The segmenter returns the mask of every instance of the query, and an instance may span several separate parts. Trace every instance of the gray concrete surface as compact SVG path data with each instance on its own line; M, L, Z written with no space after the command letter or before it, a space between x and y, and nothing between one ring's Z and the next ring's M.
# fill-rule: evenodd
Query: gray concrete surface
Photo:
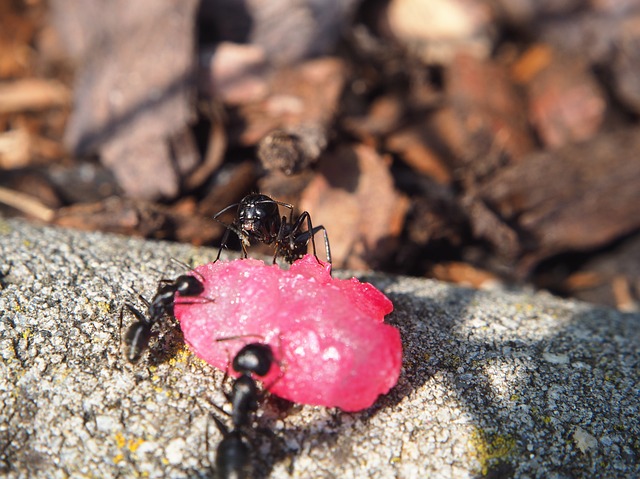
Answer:
M269 400L259 418L255 437L257 477L292 478L416 478L519 477L523 478L640 477L639 407L640 316L553 298L548 295L506 291L478 292L420 279L371 274L361 276L383 290L396 305L388 320L401 330L405 350L402 376L397 387L368 410L355 414ZM181 272L169 257L197 264L213 259L215 250L93 233L38 227L19 221L0 220L0 273L5 272L0 299L0 476L11 478L34 477L68 478L155 477L189 478L210 477L219 434L209 417L212 408L207 398L222 405L221 375L183 348L178 331L170 328L153 343L152 354L135 367L121 356L119 313L123 300L138 303L136 290L148 298L154 293L157 279Z

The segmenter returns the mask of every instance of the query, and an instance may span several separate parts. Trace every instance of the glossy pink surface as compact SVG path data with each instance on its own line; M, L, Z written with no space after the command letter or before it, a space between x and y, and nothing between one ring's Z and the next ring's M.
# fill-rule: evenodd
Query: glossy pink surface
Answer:
M175 316L180 322L186 342L199 358L223 370L241 347L250 342L265 342L270 344L279 363L274 365L263 383L268 385L283 372L282 377L271 387L270 392L297 403L337 407L347 411L362 410L372 405L380 394L387 393L397 382L401 368L402 348L399 330L383 322L384 316L394 310L391 301L373 286L355 279L345 280L331 278L328 265L318 263L314 256L309 255L294 263L287 272L276 265L266 265L260 260L246 259L206 264L195 269L205 278L203 297L215 299L197 304L175 304ZM244 335L248 337L221 341L215 339Z

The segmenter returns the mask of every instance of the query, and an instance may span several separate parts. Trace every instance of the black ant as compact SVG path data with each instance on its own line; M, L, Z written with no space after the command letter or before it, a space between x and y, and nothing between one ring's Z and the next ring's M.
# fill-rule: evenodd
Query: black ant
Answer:
M221 479L252 477L252 454L253 448L245 431L253 422L253 414L257 409L260 396L256 382L252 374L263 377L267 375L274 361L273 351L269 345L261 343L251 343L246 345L237 353L232 362L232 368L241 375L234 380L231 393L224 392L225 396L232 406L232 412L229 414L213 403L215 408L224 413L231 416L233 428L229 429L216 416L211 414L223 438L217 448L216 461L217 476ZM224 383L228 377L228 371L225 371ZM234 338L225 338L218 341Z
M153 325L159 322L166 317L173 317L176 292L181 296L192 297L200 295L204 291L203 278L200 274L201 280L194 276L180 275L174 280L160 279L156 293L150 302L143 297L139 296L146 306L148 311L146 316L131 304L125 303L120 313L120 321L121 325L125 306L137 319L128 329L124 338L127 360L131 363L137 363L147 349L152 333Z
M242 347L232 361L232 369L241 375L232 382L231 394L224 392L232 407L231 417L235 427L247 425L252 419L251 415L257 410L260 394L255 380L251 374L263 377L269 372L274 361L273 351L269 345L261 343L251 343ZM223 385L228 377L228 371L225 371Z
M229 232L233 231L240 239L244 257L248 257L247 250L252 240L275 246L275 252L273 261L274 265L278 256L283 257L288 263L292 263L306 254L309 241L311 241L314 256L318 259L314 237L318 232L323 231L327 262L331 264L331 255L327 231L323 225L312 227L310 214L305 210L294 222L293 215L293 205L275 200L265 195L256 193L245 196L239 203L235 203L218 212L213 218L221 223L227 228L223 236L218 254L215 261L219 259L223 248L227 245ZM218 217L237 205L236 217L230 225L221 221ZM288 208L290 212L289 217L280 216L279 205ZM306 223L306 230L301 230Z

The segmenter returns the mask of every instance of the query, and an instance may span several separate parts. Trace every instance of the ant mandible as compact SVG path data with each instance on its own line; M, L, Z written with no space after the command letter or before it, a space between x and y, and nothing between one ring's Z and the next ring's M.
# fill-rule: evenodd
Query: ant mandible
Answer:
M180 275L174 280L160 279L156 293L150 302L143 297L139 296L146 306L148 311L146 316L131 304L126 302L120 312L120 323L121 325L125 306L137 319L127 330L124 337L125 355L129 363L137 363L148 347L152 332L153 325L161 321L164 317L173 316L176 292L181 296L190 297L199 296L204 290L203 279L201 276L202 281L194 276Z
M323 231L327 263L331 263L331 256L328 236L325 227L321 225L313 227L309 213L305 210L294 222L293 215L293 205L275 200L265 195L256 193L245 196L239 203L235 203L218 212L213 218L224 225L226 229L215 262L219 259L223 248L226 247L230 230L237 235L241 242L244 258L248 256L247 250L253 240L269 245L275 244L274 265L278 256L283 257L288 263L292 263L306 254L309 241L311 241L314 256L318 259L314 237L318 232ZM231 224L223 223L218 217L237 205L236 217ZM280 215L279 206L290 209L289 218ZM306 224L306 230L301 230Z

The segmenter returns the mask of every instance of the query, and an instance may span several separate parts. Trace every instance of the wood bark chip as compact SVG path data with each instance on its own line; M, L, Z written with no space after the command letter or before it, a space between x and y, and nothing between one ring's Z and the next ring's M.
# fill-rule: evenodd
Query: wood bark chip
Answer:
M442 157L429 143L428 135L424 132L422 128L413 128L409 127L390 136L387 141L387 146L390 150L399 154L403 160L417 172L424 175L428 176L438 183L448 185L452 183L452 174L450 169Z
M262 100L268 93L268 81L270 70L263 50L260 46L239 44L228 42L221 42L212 49L203 52L203 65L201 75L208 94L227 105L239 105Z
M128 235L159 239L166 239L170 238L202 245L210 242L222 233L223 227L210 219L194 214L193 208L185 208L183 203L171 208L140 200L123 199L118 197L112 197L103 201L90 204L80 204L59 209L53 223L65 227L69 227L84 230L99 230Z
M331 155L322 159L319 164L319 172L304 191L301 200L300 209L310 211L314 224L325 226L329 233L329 239L338 238L332 244L333 263L337 267L346 267L360 269L372 268L383 258L393 251L404 223L404 217L408 208L408 199L396 191L385 158L380 156L372 149L362 145L352 147L343 147Z
M450 63L457 53L464 52L479 58L488 58L495 33L491 27L494 15L493 10L487 2L475 0L431 0L427 2L420 0L393 0L388 2L386 20L390 33L397 41L414 50L428 63Z
M268 171L280 171L288 175L301 172L311 167L318 159L326 147L328 142L326 129L316 124L295 125L294 127L273 130L258 143L257 155L263 166Z
M631 110L637 114L640 112L640 15L636 15L627 19L623 22L620 31L620 40L616 45L617 47L611 68L618 98Z
M640 162L636 161L640 154L640 131L635 127L614 133L600 136L588 142L568 146L552 151L533 154L526 161L504 168L480 187L478 194L504 221L517 225L521 238L527 238L524 243L527 253L521 264L526 271L542 259L556 253L573 250L583 251L600 247L617 238L638 230L640 226L640 218L636 210L640 200Z
M472 183L478 178L485 176L502 165L520 161L525 154L533 150L534 145L524 112L524 105L509 77L508 71L505 66L493 61L481 62L467 55L457 55L451 68L447 70L447 87L448 105L434 116L432 126L440 139L453 155L454 166L464 166L462 173Z
M31 78L8 83L0 84L0 114L7 114L26 111L35 111L48 109L58 107L67 106L70 101L70 93L66 87L57 81Z
M539 59L545 55L540 49L546 50L547 54L526 76L522 75L528 95L528 108L530 120L545 145L551 149L567 144L588 139L598 132L603 122L606 109L606 98L587 62L581 57L564 55L543 46L534 46L535 51L530 54ZM527 54L526 52L523 61L527 61Z
M339 107L339 102L347 72L346 64L337 58L322 58L308 61L293 67L278 69L272 76L269 83L269 93L263 101L248 103L240 107L238 113L244 124L238 139L241 145L254 145L273 130L281 128L287 129L307 127L317 130L326 130L334 119Z
M196 1L190 0L177 3L168 0L135 2L91 0L87 1L53 1L53 13L60 32L71 53L78 63L75 91L75 109L69 123L66 135L67 146L78 156L99 150L104 154L104 161L115 173L130 197L156 198L160 196L174 196L178 190L179 178L174 169L168 146L156 145L164 143L166 137L181 131L194 117L193 105L190 97L194 55L193 35ZM162 172L155 175L154 182L149 182L149 172Z

